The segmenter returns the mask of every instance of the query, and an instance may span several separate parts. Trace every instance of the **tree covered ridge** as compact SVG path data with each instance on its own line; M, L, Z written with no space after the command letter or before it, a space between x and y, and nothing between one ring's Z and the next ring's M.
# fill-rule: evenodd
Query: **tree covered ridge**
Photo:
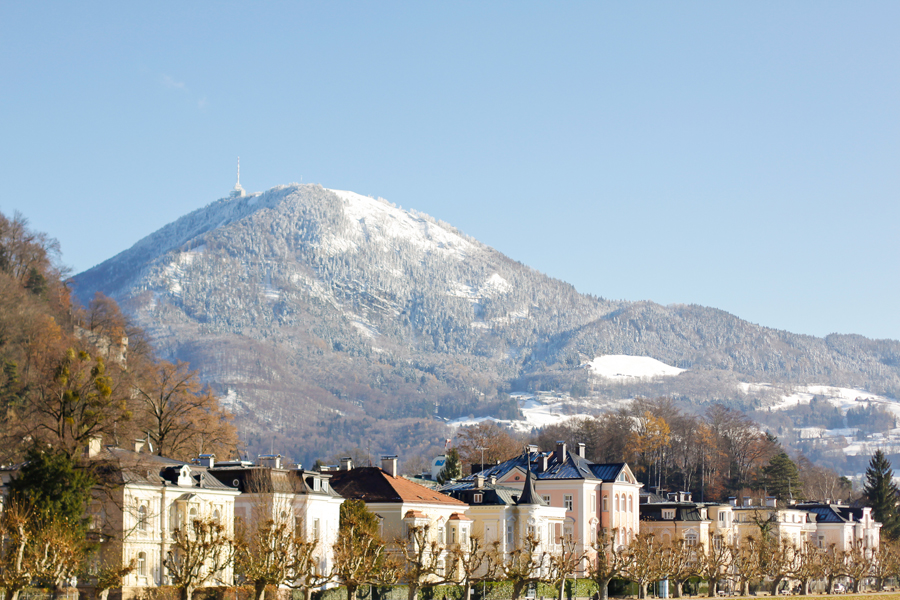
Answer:
M142 330L127 319L114 301L98 293L85 308L74 304L65 281L66 271L59 263L59 243L45 235L31 231L25 218L17 214L11 219L0 214L0 395L3 445L0 463L21 460L28 448L51 448L76 460L96 437L104 443L130 446L135 438L147 439L157 453L188 460L202 450L233 457L239 444L230 414L223 411L211 390L200 385L196 372L183 363L158 360Z

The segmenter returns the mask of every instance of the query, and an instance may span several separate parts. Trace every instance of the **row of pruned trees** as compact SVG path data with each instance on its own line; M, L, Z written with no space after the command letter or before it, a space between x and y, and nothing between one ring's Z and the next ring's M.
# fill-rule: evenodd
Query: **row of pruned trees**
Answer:
M597 564L591 569L601 590L601 598L606 598L606 587L613 578L629 580L639 585L639 597L644 598L651 584L665 580L673 586L673 597L682 597L683 585L690 579L698 578L708 581L708 597L714 597L723 586L742 595L748 595L752 584L770 589L773 596L784 588L802 595L808 594L812 585L818 582L827 593L833 593L836 582L847 579L857 594L866 579L873 578L876 590L882 590L887 579L900 577L900 547L885 542L875 549L868 548L859 540L847 550L838 550L835 545L822 548L808 541L798 545L774 535L749 536L730 545L711 534L706 545L689 545L683 539L663 543L651 533L637 535L628 545L617 548L605 541L599 543Z

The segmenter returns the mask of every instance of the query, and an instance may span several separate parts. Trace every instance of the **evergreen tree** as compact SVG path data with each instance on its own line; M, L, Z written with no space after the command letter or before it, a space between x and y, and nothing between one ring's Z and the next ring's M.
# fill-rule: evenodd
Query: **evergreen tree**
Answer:
M893 474L891 465L882 451L878 449L871 459L866 472L866 482L863 492L866 504L872 508L874 519L882 523L881 536L889 540L896 540L900 535L900 519L897 514L898 488L893 482Z
M95 481L91 474L78 467L70 456L61 450L35 445L27 450L25 463L15 478L10 481L9 486L11 498L30 508L35 519L45 524L57 519L84 527L84 515Z
M438 475L438 482L442 484L454 479L458 479L462 474L461 462L459 453L456 448L452 448L447 454L444 466Z
M781 501L798 500L803 498L802 489L798 468L783 450L775 455L762 470L767 493Z

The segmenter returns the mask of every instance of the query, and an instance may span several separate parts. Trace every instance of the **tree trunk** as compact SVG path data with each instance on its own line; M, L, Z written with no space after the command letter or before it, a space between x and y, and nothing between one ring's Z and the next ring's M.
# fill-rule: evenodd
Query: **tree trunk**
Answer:
M805 596L810 594L809 593L809 581L807 580L801 580L801 587L800 594Z
M557 600L564 600L564 594L566 581L564 578L559 586L559 590L558 593Z
M419 586L411 581L408 585L408 592L407 596L408 600L418 600L418 596Z
M303 587L304 596L304 600L312 600L312 594L313 590L310 586L307 586Z
M859 594L861 590L862 581L862 577L854 580L853 585L853 593L855 594Z
M679 599L683 597L683 581L678 581L670 580L673 585L674 590L673 593L673 597Z
M181 588L181 600L193 600L194 585L186 585Z
M471 600L472 591L472 587L471 583L467 580L465 584L464 590L465 590L464 596L464 600Z
M749 596L749 580L747 581L743 581L741 584L741 595L744 596Z
M708 581L708 597L712 598L717 596L717 579L711 577Z
M261 580L255 580L254 583L254 600L265 600L265 596L266 582Z
M598 582L599 593L599 600L608 600L608 588L610 579L605 579Z
M647 583L642 581L639 585L639 599L643 599L647 598Z
M100 590L98 594L98 600L107 600L109 595L110 589L106 589Z
M525 586L525 582L517 582L513 584L512 596L511 600L519 600L522 592Z
M778 577L773 580L771 595L773 596L777 596L779 587L781 582L783 578L782 577Z
M357 587L359 586L347 584L347 590L348 600L357 600Z

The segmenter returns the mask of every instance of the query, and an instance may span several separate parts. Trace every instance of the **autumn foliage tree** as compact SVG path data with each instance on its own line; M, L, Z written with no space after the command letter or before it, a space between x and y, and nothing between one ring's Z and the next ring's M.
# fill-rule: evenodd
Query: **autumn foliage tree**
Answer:
M201 453L210 453L228 456L233 454L238 445L236 430L231 424L231 415L222 409L216 397L209 387L203 387L196 371L192 371L187 363L181 362L172 363L164 360L149 365L135 385L141 410L141 422L150 439L156 453L161 456L186 460Z

